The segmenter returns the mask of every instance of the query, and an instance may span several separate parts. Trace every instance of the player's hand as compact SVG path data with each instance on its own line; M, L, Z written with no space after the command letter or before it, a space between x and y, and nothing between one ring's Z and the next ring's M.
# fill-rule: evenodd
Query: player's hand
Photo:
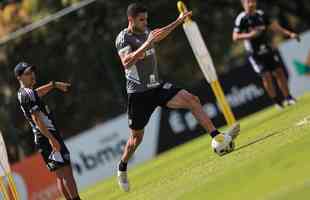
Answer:
M54 152L60 152L61 150L61 146L58 141L54 138L50 138L52 139L49 139L49 142Z
M71 86L71 84L70 83L62 82L56 82L55 84L56 88L62 91L63 92L67 92Z
M299 43L300 41L301 40L299 35L293 32L292 31L289 35L289 37L292 39L296 39Z
M258 36L259 36L262 31L257 29L252 29L249 34L249 35L250 38L254 38Z
M180 14L177 20L179 23L183 23L185 20L187 18L192 16L192 11L187 11L185 12Z

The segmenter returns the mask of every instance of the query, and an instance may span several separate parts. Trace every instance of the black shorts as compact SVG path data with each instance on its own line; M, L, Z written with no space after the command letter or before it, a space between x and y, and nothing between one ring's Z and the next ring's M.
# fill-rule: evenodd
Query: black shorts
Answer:
M59 133L50 131L57 140L61 146L61 151L56 153L52 151L52 148L50 144L48 139L43 135L38 133L35 137L35 141L36 147L39 152L42 156L44 161L45 161L47 167L50 171L54 171L65 166L70 165L70 154L62 138Z
M255 72L261 75L262 74L265 72L271 72L275 70L280 67L282 66L281 61L278 54L274 51L272 50L268 50L268 51L264 53L259 55L257 54L253 54L249 55L249 60Z
M181 89L176 87L170 83L163 83L159 87L142 92L138 93L132 93L128 94L128 119L129 127L134 130L140 130L144 128L148 122L152 114L157 106L165 107L169 100L171 100Z

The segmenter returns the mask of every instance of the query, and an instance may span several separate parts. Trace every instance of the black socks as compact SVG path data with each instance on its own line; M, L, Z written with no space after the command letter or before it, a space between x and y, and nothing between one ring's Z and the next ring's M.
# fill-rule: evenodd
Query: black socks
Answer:
M216 129L210 133L211 137L213 138L219 134L221 133Z
M119 171L127 171L127 163L122 161L122 159L119 163L119 167L118 165Z

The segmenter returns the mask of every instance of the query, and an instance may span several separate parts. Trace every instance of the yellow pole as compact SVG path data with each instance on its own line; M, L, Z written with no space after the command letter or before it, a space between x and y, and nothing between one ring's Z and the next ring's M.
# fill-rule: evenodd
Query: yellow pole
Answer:
M20 200L16 185L14 181L14 179L11 173L8 173L7 175L10 188L12 192L12 194L15 200Z
M225 96L222 88L218 80L217 82L217 88L218 86L220 96L223 106L225 106L226 110L226 115L228 115L229 121L229 125L233 125L236 121L235 117L234 116L229 105Z
M4 181L4 177L0 176L0 186L2 193L4 197L4 200L10 200L6 187Z
M214 80L216 81L211 82L211 87L214 93L221 108L226 121L227 121L228 125L233 125L236 121L236 120L232 112L224 94L221 86L218 80Z
M221 99L220 96L219 91L217 87L216 81L214 81L210 83L211 85L211 87L218 103L219 103L219 105L223 113L225 119L228 124L230 123L230 121L229 116L225 113L227 113L226 108L223 104Z

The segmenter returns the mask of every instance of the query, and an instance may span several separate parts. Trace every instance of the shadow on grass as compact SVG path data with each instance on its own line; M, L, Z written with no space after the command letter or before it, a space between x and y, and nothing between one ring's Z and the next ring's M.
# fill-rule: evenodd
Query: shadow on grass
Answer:
M285 133L285 131L286 131L290 128L285 128L287 129L278 130L273 132L261 137L254 140L237 148L232 152L234 152L238 151L242 149L257 143L267 139L276 135L280 135Z

